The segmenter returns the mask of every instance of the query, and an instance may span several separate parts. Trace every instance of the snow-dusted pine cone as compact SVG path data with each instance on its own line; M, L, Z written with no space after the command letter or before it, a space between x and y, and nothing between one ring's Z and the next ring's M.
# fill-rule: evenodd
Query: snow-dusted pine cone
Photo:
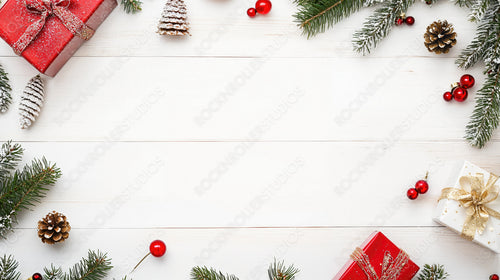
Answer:
M177 36L190 35L189 30L189 25L187 21L187 13L186 6L183 0L167 0L159 23L157 32L161 35L170 35Z
M3 113L7 111L12 99L11 94L11 89L9 80L7 74L1 64L0 67L0 113Z
M38 222L38 235L41 239L43 243L52 244L66 240L69 236L69 232L72 228L64 215L55 211L50 212L43 219Z
M22 129L29 128L39 115L42 106L44 101L44 84L42 79L40 75L37 75L30 80L22 94L19 108L20 118L20 124Z
M427 48L430 52L434 52L437 54L446 53L457 43L456 36L457 35L454 31L453 25L449 23L445 20L446 21L437 21L428 26L425 34L424 35L425 42L424 43Z

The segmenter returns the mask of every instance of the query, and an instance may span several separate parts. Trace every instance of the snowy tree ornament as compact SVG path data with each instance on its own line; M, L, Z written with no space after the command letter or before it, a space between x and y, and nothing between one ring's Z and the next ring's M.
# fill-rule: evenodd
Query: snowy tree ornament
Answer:
M5 113L8 109L9 105L10 105L12 100L11 93L11 88L7 74L1 64L0 66L0 113Z
M40 74L31 79L28 83L22 94L20 103L19 107L20 119L20 125L23 130L31 126L36 119L38 117L44 102L44 84Z
M183 0L167 0L159 23L157 32L161 35L179 36L190 35L189 30L189 25L187 21L187 11L186 6Z

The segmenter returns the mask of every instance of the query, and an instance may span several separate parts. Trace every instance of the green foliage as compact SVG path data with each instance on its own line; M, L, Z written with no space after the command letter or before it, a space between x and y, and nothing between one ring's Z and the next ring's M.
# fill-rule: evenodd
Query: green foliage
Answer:
M56 267L53 265L51 265L50 268L44 268L44 274L43 279L46 280L57 280L62 279L62 278L64 275L61 268L60 267Z
M25 166L22 171L15 171L13 175L6 179L0 182L0 237L4 237L7 232L11 230L13 224L17 223L17 216L21 210L28 210L36 204L34 203L39 203L41 198L45 196L48 190L47 186L53 185L61 175L60 171L55 165L51 164L44 158L41 160L34 159L31 164Z
M470 19L477 20L479 15L481 17L475 39L469 44L456 61L459 67L466 69L473 66L480 61L484 61L486 66L485 74L486 80L482 88L477 92L476 99L476 105L466 129L466 140L473 146L480 148L484 147L491 138L500 121L500 3L495 0L478 0L473 9L473 13ZM482 11L486 6L486 10Z
M308 38L325 31L332 26L360 9L364 6L364 0L294 0L298 7L298 11L294 16L296 21Z
M8 256L4 255L4 256L0 258L0 280L18 280L20 277L20 273L16 271L18 267L18 263L12 256Z
M278 262L275 260L273 264L271 264L268 270L269 279L272 280L294 280L297 273L298 274L300 270L296 268L292 265L287 267L285 266L283 260L282 262Z
M423 269L420 273L418 277L418 280L442 280L446 279L449 275L444 270L444 269L443 265L439 265L435 264L431 265L425 264Z
M353 39L354 51L366 54L370 52L372 48L376 47L379 42L388 35L394 25L396 20L402 13L406 13L409 7L415 3L415 0L390 0L382 3L380 8L376 9L373 15L368 18L364 24L363 28L355 32L353 36L354 40Z
M196 280L240 280L236 276L227 274L225 276L223 273L212 268L202 267L194 267L191 272L191 279Z
M191 272L191 279L194 280L240 280L236 276L223 273L212 268L202 267L194 267ZM300 271L293 266L284 266L284 262L279 262L275 260L269 267L268 272L269 280L294 280L296 274Z
M87 258L82 258L82 260L71 268L70 268L68 273L64 274L61 280L98 280L102 279L107 276L108 272L112 268L111 264L111 260L106 256L108 255L97 250L97 252L89 250Z
M128 13L134 13L138 12L142 10L142 2L138 0L121 0L121 3L125 12Z
M15 169L22 158L23 151L22 147L18 144L13 144L10 140L1 146L0 151L0 182L9 176L11 172Z
M11 92L12 90L10 84L9 79L2 65L0 65L0 113L7 112L8 108L12 101Z

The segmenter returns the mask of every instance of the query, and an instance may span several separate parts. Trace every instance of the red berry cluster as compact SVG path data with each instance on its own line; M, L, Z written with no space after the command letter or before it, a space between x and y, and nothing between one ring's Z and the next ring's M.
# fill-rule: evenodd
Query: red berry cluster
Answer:
M255 3L255 8L249 8L247 11L247 15L250 17L255 17L257 13L260 14L264 15L270 12L271 8L272 8L272 4L270 0L257 0L256 5Z
M420 194L424 194L429 190L429 186L427 182L428 173L426 176L424 180L420 180L416 182L415 187L413 188L408 189L407 193L407 197L411 200L415 200L418 196Z
M395 23L397 25L402 25L404 23L411 26L412 25L415 23L415 18L412 16L406 16L405 13L403 13L398 17L396 18Z
M499 280L499 276L497 274L493 274L488 278L491 280Z
M454 99L459 102L463 102L467 99L468 95L467 89L468 89L474 86L475 82L475 80L473 76L468 74L464 74L460 79L460 82L452 85L452 90L448 91L443 94L443 97L445 101L450 101Z

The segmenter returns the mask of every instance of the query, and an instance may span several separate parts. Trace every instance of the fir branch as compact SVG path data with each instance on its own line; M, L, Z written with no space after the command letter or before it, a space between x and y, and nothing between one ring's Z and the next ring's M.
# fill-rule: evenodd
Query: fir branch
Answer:
M0 181L4 180L4 179L10 175L11 171L13 171L21 160L24 149L23 151L22 147L18 144L13 144L10 140L1 146L0 151Z
M363 28L355 32L353 36L353 42L354 50L359 53L368 54L372 48L376 47L379 42L388 35L394 25L396 20L401 14L406 12L410 6L414 4L415 0L391 0L383 3L381 7L375 10L374 14L369 17L364 24Z
M225 276L223 273L212 268L202 267L194 267L191 272L191 279L194 280L240 280L236 276L227 274Z
M315 1L307 0L294 0L298 7L298 12L294 15L295 19L299 26L307 36L309 38L324 31L348 16L362 8L365 4L365 0L313 0Z
M472 6L475 2L475 0L455 0L455 4L461 7L465 7L469 8L472 7Z
M112 268L111 261L106 254L99 251L95 252L96 251L89 250L87 258L83 258L80 262L76 264L63 276L62 280L100 280L107 276L108 272Z
M443 265L439 265L435 264L431 265L425 264L423 269L420 273L418 277L418 280L442 280L446 279L449 275L444 270L444 269Z
M41 160L34 159L30 165L26 165L22 171L17 171L11 176L0 183L0 237L5 237L5 234L12 229L13 224L17 223L17 216L22 209L30 209L35 203L39 203L41 198L45 196L48 190L47 186L53 185L61 175L60 171L54 164L50 164L45 158Z
M469 20L473 22L480 22L483 17L488 10L490 6L490 0L477 0L472 4L471 8L471 12L469 16Z
M121 3L125 12L128 13L136 13L142 10L142 2L138 0L121 0Z
M11 104L12 100L11 92L12 90L10 84L9 79L2 65L0 63L0 113L3 113L7 111L10 104Z
M292 265L287 267L285 267L284 262L278 262L275 260L273 264L271 264L268 270L269 279L272 280L291 280L295 279L295 275L299 273L299 270Z
M50 268L44 268L44 274L43 279L46 280L60 280L64 275L61 268L60 267L56 267L53 265L51 265Z
M491 138L495 129L499 126L500 112L500 70L497 68L496 72L487 75L486 81L483 87L477 92L476 101L476 106L469 122L466 128L466 138L472 146L482 148Z
M18 280L20 277L20 273L16 271L18 267L18 263L12 256L8 256L4 255L4 256L0 258L0 280Z

